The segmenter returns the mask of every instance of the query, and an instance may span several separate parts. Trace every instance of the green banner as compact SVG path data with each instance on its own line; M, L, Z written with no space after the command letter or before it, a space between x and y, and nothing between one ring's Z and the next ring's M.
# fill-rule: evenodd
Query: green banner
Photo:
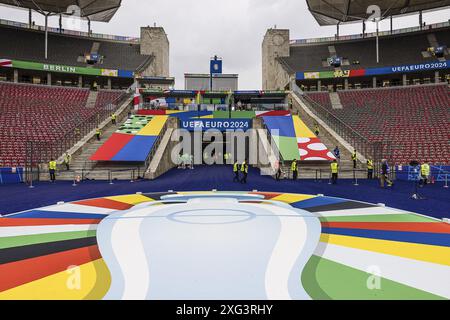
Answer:
M102 73L102 69L90 68L77 67L61 65L47 64L32 62L13 60L12 63L14 68L26 69L31 70L36 70L48 72L70 73L75 74L88 75L101 76L103 72Z

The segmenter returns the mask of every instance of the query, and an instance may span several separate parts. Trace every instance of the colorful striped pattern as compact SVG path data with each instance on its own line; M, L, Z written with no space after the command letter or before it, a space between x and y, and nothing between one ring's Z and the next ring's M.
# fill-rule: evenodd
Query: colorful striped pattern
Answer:
M229 111L199 111L201 112L193 111L165 110L139 110L138 115L144 116L148 116L167 115L172 117L176 117L184 119L201 117L199 118L225 119L229 118ZM252 119L256 117L271 116L290 116L290 112L287 110L278 110L276 111L235 111L231 113L231 118L242 119Z
M116 132L91 156L90 160L97 161L134 162L141 162L146 161L155 144L155 143L163 128L169 116L162 116L147 117L143 116L134 116L130 119Z
M0 218L0 299L102 299L108 291L111 283L111 277L98 249L96 238L97 225L102 218L117 212L132 209L134 205L162 200L164 196L177 194L187 198L211 195L221 195L241 197L249 194L267 200L282 202L295 208L313 213L321 221L322 234L316 251L303 271L301 278L304 288L313 299L450 299L450 225L424 216L371 204L343 199L310 195L269 192L164 192L116 196L84 200L31 210Z
M264 121L274 140L283 158L288 161L295 159L303 161L331 161L336 158L321 141L305 124L298 116L285 117L271 116L273 117L263 116Z

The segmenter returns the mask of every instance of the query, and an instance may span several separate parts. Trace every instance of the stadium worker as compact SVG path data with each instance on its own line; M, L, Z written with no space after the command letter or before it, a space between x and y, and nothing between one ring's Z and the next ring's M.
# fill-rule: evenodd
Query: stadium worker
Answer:
M116 114L114 113L112 113L111 118L112 124L115 125L116 125Z
M101 139L101 131L98 127L96 130L96 137L99 142Z
M246 160L242 163L241 167L241 171L243 175L243 178L241 179L241 183L245 184L247 183L248 169L248 164Z
M66 167L67 171L69 171L70 170L71 156L70 154L66 153L65 152L64 159L64 164Z
M331 164L331 172L332 184L337 184L339 168L339 163L338 165L337 160L334 160Z
M280 160L277 160L275 163L276 179L278 181L280 180L282 173L282 168L281 170L282 164Z
M293 179L294 181L297 180L298 176L298 164L296 159L294 159L291 165L291 170L293 174Z
M353 167L355 170L357 167L357 152L355 149L352 155Z
M337 160L340 162L341 157L340 154L340 150L338 146L337 145L333 152Z
M388 187L392 187L393 186L393 182L388 177L390 170L388 163L386 159L383 159L382 162L381 170L380 181L381 188L384 188L386 182Z
M50 179L52 183L55 182L56 178L56 175L57 163L52 157L51 160L48 165L50 177Z
M317 123L315 125L315 130L314 128L315 131L314 132L317 137L319 137L320 131L320 129Z
M369 159L367 159L367 166L368 178L369 180L373 179L373 173L374 165L373 160Z
M424 164L421 165L421 185L422 187L428 184L428 182L430 175L431 171L430 166L428 163L428 161L425 161Z
M233 166L233 171L234 175L233 182L240 182L239 173L239 164L238 160L236 160Z

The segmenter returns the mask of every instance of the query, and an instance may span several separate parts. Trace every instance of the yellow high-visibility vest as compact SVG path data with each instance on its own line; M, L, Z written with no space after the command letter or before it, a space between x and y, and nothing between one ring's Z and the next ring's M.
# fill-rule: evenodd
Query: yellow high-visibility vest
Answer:
M367 166L368 170L373 170L373 161L372 160L368 160L367 162Z
M424 176L429 176L430 174L430 166L427 164L423 164L421 167L421 174Z
M238 163L235 163L233 167L233 172L238 172L239 168L238 165L239 167Z
M352 159L353 161L357 160L357 154L355 153L352 154Z
M102 134L101 133L101 132L98 128L96 131L97 136L98 135Z
M241 166L241 172L248 173L248 166L245 161Z
M331 163L331 169L332 173L338 173L338 163Z
M49 170L56 170L57 166L57 165L56 161L50 161L49 164Z
M114 114L113 113L111 117L113 121L114 120L116 119L116 115Z
M297 171L297 163L296 162L292 162L291 169L293 171Z

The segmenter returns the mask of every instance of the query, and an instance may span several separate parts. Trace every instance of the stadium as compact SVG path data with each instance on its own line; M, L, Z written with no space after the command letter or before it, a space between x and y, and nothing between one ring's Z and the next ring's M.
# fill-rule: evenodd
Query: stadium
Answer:
M91 22L111 23L123 5L120 0L71 1L42 0L28 1L0 0L0 8L29 13L29 23L0 19L0 300L448 300L450 294L450 20L426 24L422 14L450 9L450 1L341 1L303 0L317 25L336 28L334 36L293 40L290 29L268 28L260 42L262 84L252 90L241 90L239 73L224 74L227 60L211 53L209 73L191 73L189 61L184 61L184 82L170 73L171 46L175 42L162 26L139 26L139 38L92 32ZM420 23L406 28L393 28L394 18L417 15ZM343 36L342 27L360 24L362 33ZM88 30L67 29L67 19L75 27L78 20L88 22ZM49 25L50 17L59 17L59 27ZM379 30L379 23L390 22L390 30ZM39 14L46 21L41 26L32 19Z

